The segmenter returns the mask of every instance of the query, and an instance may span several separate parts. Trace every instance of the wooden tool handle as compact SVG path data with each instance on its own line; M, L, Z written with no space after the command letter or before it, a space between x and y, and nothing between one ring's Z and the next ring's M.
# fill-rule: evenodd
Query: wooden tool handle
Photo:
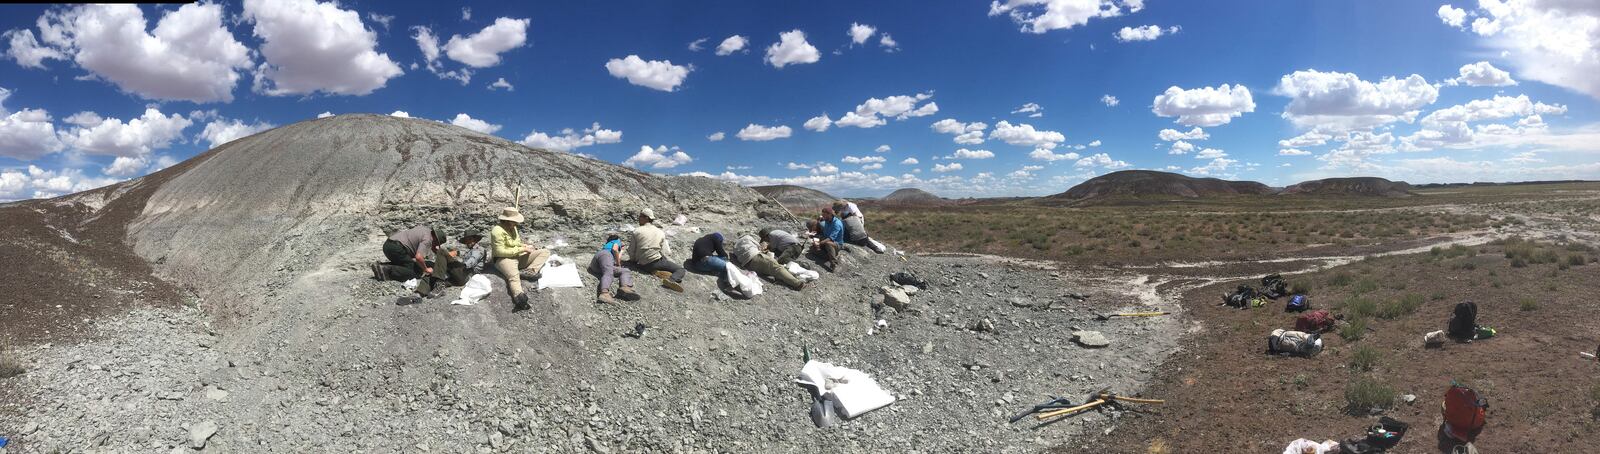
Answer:
M1156 404L1164 404L1164 400L1154 399L1145 399L1125 397L1117 396L1113 400L1131 402L1135 403Z
M1074 413L1093 408L1106 403L1106 400L1096 400L1092 402L1077 406L1038 414L1036 417L1039 420L1044 420L1063 415Z

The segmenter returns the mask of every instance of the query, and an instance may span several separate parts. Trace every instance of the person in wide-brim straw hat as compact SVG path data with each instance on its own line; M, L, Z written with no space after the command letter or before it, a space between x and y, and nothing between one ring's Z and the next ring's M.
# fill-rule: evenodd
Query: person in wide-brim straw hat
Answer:
M682 266L666 257L668 252L665 232L655 224L656 216L651 208L643 208L637 216L639 226L630 232L629 245L629 259L644 272L652 273L661 278L663 286L678 292L684 291L681 283L685 272Z
M494 267L506 280L515 305L513 311L529 310L528 298L520 281L524 280L537 281L543 268L552 253L546 249L539 249L524 243L517 226L525 220L517 207L505 207L497 218L500 222L491 230L492 262Z

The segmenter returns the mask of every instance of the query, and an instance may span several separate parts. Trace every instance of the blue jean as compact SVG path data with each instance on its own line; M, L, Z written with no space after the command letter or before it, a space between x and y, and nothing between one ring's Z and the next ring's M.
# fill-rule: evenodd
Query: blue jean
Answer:
M699 272L712 273L723 273L726 269L727 263L724 258L715 256L707 256L691 262L689 266Z

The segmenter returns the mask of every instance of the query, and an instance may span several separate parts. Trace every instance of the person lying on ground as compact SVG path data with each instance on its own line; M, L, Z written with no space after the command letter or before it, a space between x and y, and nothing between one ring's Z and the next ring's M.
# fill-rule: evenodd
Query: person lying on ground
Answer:
M813 269L803 261L796 262L796 260L804 256L807 243L794 235L782 230L763 228L758 233L758 237L762 242L763 249L772 253L779 264L786 265L791 262L799 263L803 267L807 269Z
M588 266L588 272L600 278L596 299L598 303L609 304L615 302L611 290L614 282L621 283L616 295L626 300L636 300L640 297L633 289L632 273L621 265L620 254L623 249L623 245L619 235L608 235L606 243L595 254Z
M865 247L877 253L884 253L885 251L881 244L870 238L864 226L863 218L857 213L846 211L841 215L844 228L844 239L850 244ZM835 202L833 207L835 211L848 210L848 206L842 202Z
M522 285L522 280L537 281L545 265L551 254L549 250L536 248L523 242L517 227L524 219L517 207L506 207L498 217L499 222L491 231L493 267L506 281L514 303L513 311L522 311L530 308L527 296Z
M747 234L742 236L735 242L733 257L736 265L746 270L754 272L759 276L771 278L776 282L797 291L803 289L804 281L795 276L770 256L763 253L755 237Z
M629 244L629 259L644 272L652 273L662 280L662 285L676 292L684 292L681 283L685 272L681 266L666 257L667 249L665 232L654 223L657 219L652 209L646 207L639 214L637 219L639 226L630 233Z
M383 281L392 280L399 281L420 280L415 290L416 295L409 295L401 298L400 304L420 302L420 295L429 295L433 289L427 277L435 271L428 263L427 256L436 253L440 244L447 239L442 231L423 225L394 233L383 244L382 251L388 262L376 262L371 265L376 279Z
M441 248L444 253L437 255L433 277L437 280L445 281L454 286L463 286L472 275L483 272L483 268L488 260L488 251L480 244L483 237L480 230L468 230L459 237L456 243L445 246ZM440 261L444 262L444 266L439 266Z
M725 271L728 255L724 248L724 236L719 232L714 232L703 236L694 242L689 266L696 271L717 274Z

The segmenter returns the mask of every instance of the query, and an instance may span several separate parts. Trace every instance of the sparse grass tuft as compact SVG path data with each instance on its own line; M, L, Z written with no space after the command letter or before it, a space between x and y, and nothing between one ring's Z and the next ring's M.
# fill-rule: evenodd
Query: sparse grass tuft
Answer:
M1363 345L1354 350L1347 364L1350 369L1357 372L1367 372L1372 370L1381 357L1381 352L1375 348L1369 346Z
M1357 281L1352 292L1358 295L1369 293L1378 289L1379 285L1377 281L1369 278L1362 278L1361 280Z
M0 347L0 379L8 378L20 375L24 373L26 369L10 350Z
M1524 298L1519 301L1519 307L1521 311L1527 312L1534 311L1538 310L1539 306L1536 300L1529 298Z
M1354 317L1347 319L1347 323L1340 327L1339 331L1340 337L1349 342L1356 342L1363 338L1366 333L1367 323L1365 318Z
M1344 301L1341 307L1346 316L1352 318L1365 318L1379 314L1377 302L1370 299L1358 297L1352 297Z
M1380 318L1387 319L1393 319L1405 315L1413 314L1424 302L1423 296L1419 294L1406 294L1401 299L1390 302L1382 307L1377 314Z
M1354 279L1352 275L1346 271L1341 271L1336 273L1329 279L1329 286L1342 287L1349 285Z
M1296 294L1309 295L1313 287L1310 282L1303 280L1295 280L1289 286L1291 294Z
M1396 391L1391 387L1371 377L1361 376L1351 381L1346 387L1345 391L1346 409L1347 413L1354 415L1363 415L1369 413L1374 408L1386 409L1391 407L1396 396Z

